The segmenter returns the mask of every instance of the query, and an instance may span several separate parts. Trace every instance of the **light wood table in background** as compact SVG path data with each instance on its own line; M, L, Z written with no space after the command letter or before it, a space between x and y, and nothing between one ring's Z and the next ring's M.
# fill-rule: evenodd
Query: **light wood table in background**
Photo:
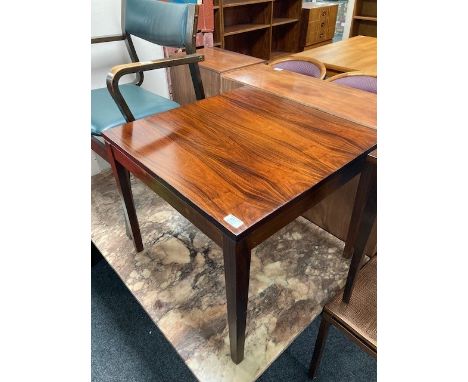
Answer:
M324 63L327 69L327 75L330 76L345 72L354 71L361 71L370 74L377 74L377 39L373 37L363 36L358 36L322 46L292 55L294 57L302 56L314 58Z

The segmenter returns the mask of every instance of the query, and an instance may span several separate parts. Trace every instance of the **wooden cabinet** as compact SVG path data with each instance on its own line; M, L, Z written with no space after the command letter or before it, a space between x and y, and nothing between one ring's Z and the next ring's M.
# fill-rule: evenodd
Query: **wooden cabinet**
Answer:
M220 94L221 84L221 75L230 71L253 65L264 63L264 60L217 48L205 48L196 50L198 54L204 54L205 60L199 63L200 71L206 98ZM170 77L172 96L173 100L182 105L196 101L196 99L188 66L184 65L170 68ZM186 53L179 53L176 55L183 55Z
M355 0L349 35L350 37L355 36L361 35L366 36L377 37L377 0Z
M313 48L323 44L332 42L333 37L335 32L335 28L338 11L338 4L324 3L304 3L302 6L301 29L301 33L300 44L301 50Z
M214 41L215 45L229 50L267 60L283 55L297 52L299 48L301 7L303 0L214 0L214 10L215 22Z

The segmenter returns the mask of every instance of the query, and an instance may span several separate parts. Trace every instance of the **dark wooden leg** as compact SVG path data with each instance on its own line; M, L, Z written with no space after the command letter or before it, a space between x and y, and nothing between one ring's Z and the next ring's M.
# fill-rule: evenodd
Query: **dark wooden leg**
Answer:
M93 242L91 240L91 265L92 267L97 264L102 260L103 260L103 256L102 255Z
M108 154L108 159L114 175L124 208L125 216L127 223L130 228L135 248L137 252L143 251L143 245L140 231L133 199L130 181L129 172L120 163L115 160L110 144L106 142L106 146Z
M365 167L361 176L356 199L361 205L354 207L352 222L354 225L350 227L346 246L350 246L353 255L350 266L343 296L343 301L348 303L351 297L355 279L363 261L365 247L369 237L376 218L377 206L377 167L376 162L373 158L368 158L365 163ZM354 219L355 210L359 217Z
M225 274L227 305L230 345L231 357L234 363L238 364L244 359L244 350L246 322L249 282L250 264L251 254L250 249L247 248L243 242L237 242L229 237L225 236L223 240L223 251Z
M133 236L131 230L128 219L127 220L126 216L124 212L125 220L124 218L125 224L126 234L129 239L132 240L133 240ZM131 183L130 174L131 173L127 171L128 176L129 180L130 185Z
M345 247L343 253L343 257L347 258L351 258L353 253L359 227L360 222L366 201L369 187L370 178L372 175L372 163L369 163L369 159L366 159L363 170L362 170L356 194L352 213L346 239Z
M198 100L205 99L205 95L199 67L198 63L191 63L193 64L189 64L189 68L195 93L197 101Z
M322 319L316 341L312 358L310 363L309 370L309 378L313 379L314 378L320 364L321 358L328 334L330 323L325 314L322 314Z

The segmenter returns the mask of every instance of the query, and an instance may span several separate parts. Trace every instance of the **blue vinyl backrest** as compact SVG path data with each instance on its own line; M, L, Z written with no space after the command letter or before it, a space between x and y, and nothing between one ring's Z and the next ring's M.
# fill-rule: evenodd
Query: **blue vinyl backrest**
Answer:
M194 5L179 3L165 2L154 0L126 0L125 15L125 32L136 36L159 45L182 48L191 43L187 34L193 31L187 31L187 24L193 25L193 21L188 20L189 8Z

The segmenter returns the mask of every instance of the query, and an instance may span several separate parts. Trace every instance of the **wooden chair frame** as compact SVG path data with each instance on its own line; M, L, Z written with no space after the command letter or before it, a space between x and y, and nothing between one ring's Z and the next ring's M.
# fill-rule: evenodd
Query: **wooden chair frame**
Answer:
M348 275L343 294L343 302L349 303L351 298L357 275L361 269L364 256L364 249L371 232L376 217L377 209L377 150L373 150L366 158L361 174L348 233L345 246L344 253L348 255L352 254L352 258ZM330 325L334 325L352 341L373 357L377 357L377 348L363 338L354 333L334 317L333 313L325 305L322 315L322 319L309 369L309 377L313 379L320 364L321 359L327 336Z
M321 322L309 368L309 377L313 379L319 367L328 334L330 325L334 326L353 342L363 349L367 353L375 358L377 357L377 343L372 340L372 337L366 337L365 331L359 331L359 326L355 321L347 322L346 315L342 310L343 302L339 303L337 308L338 295L333 301L324 306ZM377 288L377 274L371 269L373 276L369 278L369 272L365 278L361 280L361 288L365 288L367 294L369 290L374 294ZM369 295L362 295L354 303L370 304L375 305L376 301L369 302ZM363 267L369 266L376 269L377 265L377 258L375 257ZM348 318L352 317L356 318L356 312L362 309L363 305L357 305L353 307L355 313L351 313ZM377 319L366 314L366 318L359 318L360 321L367 319ZM367 326L367 323L362 322L363 328ZM346 301L343 303L348 304L350 300ZM345 288L343 295L347 292ZM374 313L367 312L369 315Z
M370 355L375 358L377 357L377 348L368 342L361 339L343 325L324 309L322 315L322 319L316 341L312 358L309 367L309 378L313 380L319 367L323 353L330 326L331 325L335 326L338 329L349 339Z
M325 78L326 74L326 68L324 64L320 61L316 59L310 57L302 56L297 56L293 57L288 57L280 58L276 60L269 62L269 64L267 65L273 66L277 64L282 62L293 61L302 61L309 62L319 67L320 71L320 75L319 79L323 80Z
M350 71L352 72L347 72L338 74L334 76L330 77L325 80L327 82L332 82L339 79L354 76L365 76L377 78L377 75L375 74L371 74L363 72L357 71Z
M120 91L118 84L121 77L128 74L136 74L137 78L134 84L139 86L143 83L144 77L144 72L147 71L181 65L189 65L191 77L197 100L205 99L204 91L198 63L204 60L204 56L196 53L196 36L199 7L195 5L188 8L188 19L192 24L187 26L187 32L186 41L188 42L185 48L187 55L183 57L170 58L166 58L144 62L140 62L138 57L130 34L125 32L125 1L122 0L122 34L116 35L103 36L91 38L91 44L104 43L118 41L125 41L128 52L132 62L131 63L114 66L108 74L106 80L108 90L122 114L127 122L131 122L135 120L133 115ZM99 140L97 136L91 135L91 146L92 150L109 163L107 151L103 142Z

